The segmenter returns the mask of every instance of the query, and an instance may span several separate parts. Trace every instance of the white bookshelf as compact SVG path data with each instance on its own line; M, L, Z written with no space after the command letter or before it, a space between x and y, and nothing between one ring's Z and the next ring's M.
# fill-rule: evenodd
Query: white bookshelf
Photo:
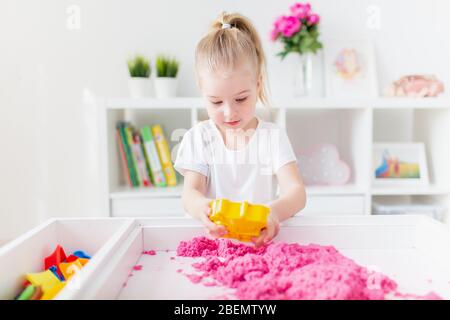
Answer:
M325 214L329 215L362 214L370 214L373 198L379 201L395 199L401 199L409 203L420 202L442 204L448 207L450 200L450 98L428 98L420 99L408 98L344 99L322 98L299 98L297 99L274 99L272 108L268 110L262 107L257 108L258 115L264 119L279 124L286 129L295 151L304 150L315 144L325 142L335 144L338 148L342 159L350 165L352 173L349 183L342 186L307 187L308 203L303 214ZM117 98L98 99L100 110L100 135L102 150L101 162L104 202L105 209L111 216L134 216L177 215L183 214L181 204L182 180L179 186L171 188L130 188L125 186L115 135L115 126L118 120L128 120L138 127L145 125L158 123L162 124L172 152L175 156L177 146L186 131L198 122L207 118L203 99L198 97L181 97L169 99L147 98L143 99ZM430 185L426 187L414 188L387 188L373 187L371 179L372 144L379 142L421 142L425 143Z

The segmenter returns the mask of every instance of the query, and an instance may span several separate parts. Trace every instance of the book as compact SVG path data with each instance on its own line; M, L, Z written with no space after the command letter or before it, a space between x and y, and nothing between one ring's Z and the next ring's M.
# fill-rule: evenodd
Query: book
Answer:
M122 168L123 175L125 179L128 186L130 187L134 186L132 184L130 173L128 166L127 159L125 154L124 147L120 131L120 127L121 126L117 125L116 130L116 134L117 142L119 147L119 151L121 160Z
M140 175L140 171L138 168L137 157L138 159L136 147L134 147L133 136L133 128L130 126L125 126L125 131L127 142L130 147L130 151L133 165L135 169L136 177L136 186L141 186L143 185L141 176Z
M135 154L137 166L141 182L141 185L147 187L147 186L151 186L151 183L149 178L149 174L147 170L146 160L145 159L142 148L141 138L138 132L133 130L132 134L133 140L133 146Z
M167 186L177 186L177 179L172 163L171 159L170 152L162 127L159 125L154 125L152 128L152 132L155 142L161 164L164 173L166 178Z
M147 166L150 174L150 176L154 185L160 187L166 187L166 181L165 177L158 154L158 153L153 136L151 130L149 126L145 126L141 128L141 136L143 141L143 145L144 155L146 159Z
M132 157L131 148L128 142L126 131L126 127L128 126L128 123L124 122L119 122L119 128L121 136L121 140L123 144L125 156L127 161L128 167L127 165L129 174L132 186L137 186L139 185L137 180L135 166L134 168L134 163Z

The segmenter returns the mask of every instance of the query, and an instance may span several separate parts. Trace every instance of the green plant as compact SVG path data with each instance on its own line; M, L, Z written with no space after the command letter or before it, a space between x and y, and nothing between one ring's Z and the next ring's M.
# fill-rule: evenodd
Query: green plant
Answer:
M150 61L141 55L137 55L132 59L130 59L127 61L129 73L131 77L142 77L147 78L149 77L151 73Z
M179 66L179 62L174 58L171 59L163 55L159 55L156 59L156 67L157 77L172 77L172 78L176 77L178 72Z

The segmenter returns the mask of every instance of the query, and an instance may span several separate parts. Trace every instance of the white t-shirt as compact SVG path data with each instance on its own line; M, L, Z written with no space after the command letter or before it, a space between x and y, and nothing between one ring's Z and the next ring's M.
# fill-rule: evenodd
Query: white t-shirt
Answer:
M232 201L246 201L256 204L266 204L274 200L278 186L275 174L279 168L288 163L296 161L296 157L285 130L273 123L267 122L258 118L258 124L256 129L247 144L243 141L235 151L226 147L220 131L211 119L198 123L185 134L178 150L174 168L184 176L185 170L195 171L207 177L207 188L206 197L213 199L226 198Z

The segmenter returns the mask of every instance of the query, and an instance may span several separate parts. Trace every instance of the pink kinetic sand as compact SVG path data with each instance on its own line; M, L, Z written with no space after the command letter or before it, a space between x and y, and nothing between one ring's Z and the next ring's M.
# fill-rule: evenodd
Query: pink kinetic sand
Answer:
M156 255L156 251L154 250L149 250L147 251L143 251L142 254L149 255Z
M274 243L258 248L240 243L234 243L228 239L217 239L213 240L202 237L197 237L189 241L181 241L177 250L177 255L185 257L204 257L204 260L193 264L194 268L202 274L196 275L187 275L192 282L199 283L205 278L212 278L220 285L236 289L235 294L238 299L347 299L385 299L387 294L398 298L441 299L435 294L430 292L427 296L404 295L396 291L397 287L396 282L379 272L371 271L357 264L352 260L342 255L332 246L309 245L305 246L297 244Z
M193 283L197 283L201 282L202 278L203 277L198 275L192 274L188 274L187 276Z
M213 281L209 282L202 283L204 284L202 285L209 287L213 286L217 286L217 283Z
M142 265L135 265L133 268L134 271L138 271L142 270Z

